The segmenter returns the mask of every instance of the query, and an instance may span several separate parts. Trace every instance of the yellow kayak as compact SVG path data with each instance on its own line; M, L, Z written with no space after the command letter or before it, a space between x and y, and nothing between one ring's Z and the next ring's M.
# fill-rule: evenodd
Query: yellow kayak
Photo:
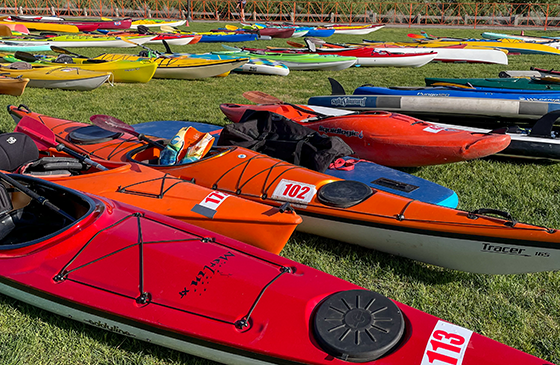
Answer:
M42 61L39 63L49 66L71 65L84 70L106 72L110 72L112 75L109 81L117 83L146 83L151 80L155 73L157 68L157 64L154 59L135 60L116 60L101 62L97 62L84 58L62 58L59 56L59 60L65 61ZM70 62L65 62L67 60Z
M511 53L538 54L551 54L560 55L560 50L554 47L560 47L560 43L556 42L550 43L550 45L535 43L529 43L514 39L488 40L481 40L475 39L473 40L424 40L417 42L406 42L396 43L399 45L406 45L418 47L445 47L463 45L478 47L496 48L506 50Z
M21 96L30 80L28 78L18 77L14 78L5 76L0 76L0 94L7 95L17 96Z
M4 20L0 22L0 24L9 25L7 26L13 25L17 25L17 24L25 26L28 30L45 31L55 32L72 33L79 33L80 31L77 26L67 24L63 24L40 22L36 22L14 21L8 21Z
M154 59L157 65L157 69L153 77L156 78L181 79L199 79L221 75L241 66L249 61L249 58L244 58L224 60L212 60L193 58L169 58L162 57ZM123 54L101 54L94 59L115 60L143 60L148 59L139 56Z
M169 26L176 27L181 26L186 24L186 20L178 20L174 21L157 19L140 19L132 22L131 27L133 29L137 29L138 26L141 25L148 27L154 27Z
M8 64L0 64L0 73L10 77L20 77L29 79L28 86L38 88L57 88L69 90L78 90L83 91L92 90L100 86L110 78L111 72L103 72L84 70L76 67L60 66L37 66L24 62L17 62Z

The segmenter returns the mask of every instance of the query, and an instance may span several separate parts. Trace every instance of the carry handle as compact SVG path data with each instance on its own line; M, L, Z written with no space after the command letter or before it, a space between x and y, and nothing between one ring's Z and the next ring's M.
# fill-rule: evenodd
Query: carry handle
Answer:
M507 212L489 208L483 208L475 210L468 212L467 217L470 219L477 219L479 215L486 215L491 214L496 215L508 220L508 222L504 223L507 226L514 227L517 223L517 221L512 217L510 213Z

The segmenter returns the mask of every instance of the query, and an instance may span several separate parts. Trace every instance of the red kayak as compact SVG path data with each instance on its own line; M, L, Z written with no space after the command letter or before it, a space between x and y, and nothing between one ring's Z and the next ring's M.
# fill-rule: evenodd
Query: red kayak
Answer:
M336 365L362 363L381 365L552 365L542 360L390 299L314 269L200 228L151 212L107 199L81 193L44 181L17 175L10 176L2 174L0 178L8 187L0 190L2 201L0 292L43 309L104 329L227 364L323 364Z
M17 21L39 22L48 23L75 25L80 31L87 32L91 32L100 29L130 29L133 19L129 18L118 20L84 20L80 21L70 20L66 20L62 18L44 17L25 17L11 16L10 19Z
M254 105L230 104L221 104L220 108L227 117L234 122L239 122L246 110L267 110L284 116L317 131L333 136L340 136L354 151L356 156L385 166L408 167L441 164L481 158L500 152L510 144L510 137L502 134L474 133L457 129L443 128L421 120L401 114L381 111L353 113L336 109L302 105L278 104Z

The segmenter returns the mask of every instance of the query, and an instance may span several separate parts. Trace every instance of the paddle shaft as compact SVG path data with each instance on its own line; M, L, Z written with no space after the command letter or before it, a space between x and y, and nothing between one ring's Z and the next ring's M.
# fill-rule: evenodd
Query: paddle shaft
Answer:
M2 179L33 199L39 202L40 204L45 206L59 214L65 218L73 222L76 219L70 215L53 204L44 197L38 194L4 173L0 173L0 178Z
M79 153L72 150L61 143L56 143L55 136L53 132L49 130L53 135L47 135L45 129L41 123L29 118L22 119L23 123L20 121L16 127L16 131L20 131L32 137L33 139L37 139L44 144L48 146L55 147L59 151L65 152L67 154L100 170L105 171L109 169L103 166L87 157ZM43 133L36 131L43 129ZM36 126L35 128L31 128L32 126ZM29 123L29 126L25 125Z

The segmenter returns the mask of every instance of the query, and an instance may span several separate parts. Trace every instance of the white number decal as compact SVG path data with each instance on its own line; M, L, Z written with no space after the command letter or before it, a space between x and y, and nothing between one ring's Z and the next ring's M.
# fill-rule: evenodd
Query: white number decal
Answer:
M425 350L421 365L461 365L468 343L473 332L462 327L442 321L438 321L431 335Z
M225 193L216 191L213 191L200 202L199 205L215 211L225 200L229 195Z
M299 203L309 203L313 197L316 193L316 189L314 185L304 183L295 181L287 180L283 179L277 186L274 191L271 198L280 200L285 201L289 201Z

